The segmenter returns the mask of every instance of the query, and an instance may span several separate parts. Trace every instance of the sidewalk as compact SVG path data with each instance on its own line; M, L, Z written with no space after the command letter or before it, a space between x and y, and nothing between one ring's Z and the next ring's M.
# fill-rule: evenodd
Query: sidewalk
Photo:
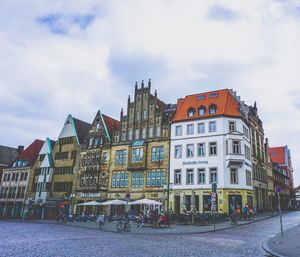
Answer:
M142 227L136 227L136 224L134 223L131 224L131 232L118 232L116 228L116 222L106 222L104 226L102 227L102 231L119 233L142 234L159 235L182 234L196 234L210 232L214 231L214 227L213 224L209 225L187 225L171 224L170 227L154 228L148 226ZM224 222L216 223L215 229L217 231L239 226L244 225L266 219L271 218L277 215L272 213L261 213L263 214L258 214L254 220L247 221L241 220L236 225L232 225L230 220ZM98 229L98 224L95 222L69 222L61 225L69 226L73 226L82 228L93 229ZM32 221L38 223L57 224L55 220L40 220L36 221Z
M283 238L280 233L273 237L266 240L262 243L262 246L266 252L267 252L273 256L275 256L282 257L280 256L293 257L300 256L300 245L299 241L300 237L300 224L296 226L286 230L283 233Z

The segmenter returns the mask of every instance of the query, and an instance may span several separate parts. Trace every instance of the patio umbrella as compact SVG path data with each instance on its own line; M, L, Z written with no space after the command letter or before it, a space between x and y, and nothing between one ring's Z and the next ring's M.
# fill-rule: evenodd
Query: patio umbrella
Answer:
M111 200L104 202L103 202L98 205L126 205L126 201L115 199L116 200Z
M129 203L129 205L162 205L162 203L157 201L145 198L143 199L137 200Z
M79 206L96 206L101 205L101 203L94 201L89 201L91 202L86 202L78 204L76 205Z

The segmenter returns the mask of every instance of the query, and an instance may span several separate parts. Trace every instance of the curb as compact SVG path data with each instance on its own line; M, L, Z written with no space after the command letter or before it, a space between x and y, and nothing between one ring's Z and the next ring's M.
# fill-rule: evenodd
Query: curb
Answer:
M268 238L262 241L261 246L264 251L272 256L277 257L284 257L284 256L277 253L270 249L267 244L268 242L272 237Z
M167 236L165 235L172 236L188 234L192 235L193 234L202 234L209 233L226 230L229 229L234 229L243 226L258 222L276 217L279 215L277 213L276 215L268 216L261 219L251 221L246 223L240 224L234 225L236 226L231 226L223 228L218 228L214 230L200 231L191 232L187 232L163 233L149 233L145 232L141 233L133 232L120 232L112 230L107 230L103 229L99 230L98 228L79 226L74 225L71 223L65 223L67 224L61 223L46 222L36 221L24 221L27 223L45 224L58 225L73 227L79 228L82 229L88 229L100 231L104 232L115 233L125 235L133 235L143 235L158 236L156 235ZM9 221L14 222L14 220L6 220ZM282 257L278 255L273 255L273 256L277 256Z

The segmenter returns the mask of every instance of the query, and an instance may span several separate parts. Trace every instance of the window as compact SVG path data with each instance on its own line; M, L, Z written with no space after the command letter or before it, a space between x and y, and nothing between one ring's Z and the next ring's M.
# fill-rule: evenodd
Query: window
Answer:
M132 151L132 157L131 161L134 163L138 162L142 162L143 160L143 148L133 148Z
M229 132L237 131L236 130L236 122L234 121L229 121Z
M142 138L145 139L146 137L146 128L143 128L142 131Z
M180 145L176 145L175 148L175 158L181 158L182 156L182 146Z
M165 185L165 171L161 170L157 170L155 171L147 171L147 178L146 183L147 187L160 187Z
M198 123L198 133L205 133L205 123Z
M93 143L94 138L90 138L89 141L89 146L91 147Z
M188 111L188 117L193 117L195 113L195 109L194 108L190 108Z
M200 100L204 100L205 99L205 95L201 95L196 97L198 98L196 99Z
M132 175L131 186L134 188L143 187L143 183L144 173L142 172L133 172Z
M208 97L211 98L216 98L218 95L218 93L210 93Z
M204 106L200 106L198 110L199 116L201 116L205 115L205 107Z
M153 136L153 127L149 127L149 138L152 138Z
M147 120L147 109L144 109L143 116L144 120Z
M174 184L181 184L181 179L182 173L181 175L181 170L175 170L174 173L175 173L174 176Z
M175 129L175 135L177 136L181 136L182 134L182 126L176 126Z
M161 131L160 126L157 126L156 129L156 136L157 138L161 137Z
M230 183L233 184L238 184L238 169L234 168L231 168L230 171Z
M205 156L205 143L199 143L198 146L198 156L200 157Z
M187 157L194 157L194 145L192 144L188 144L187 147Z
M240 148L240 141L233 141L233 154L240 154L241 153Z
M193 124L189 124L188 126L187 124L187 135L191 135L194 134L194 125Z
M121 140L121 141L125 141L126 139L126 131L122 131Z
M213 122L209 122L209 132L216 132L216 123L214 120Z
M164 147L162 146L158 147L152 147L152 162L154 162L163 161L164 159Z
M243 133L247 139L248 137L249 139L249 130L244 124L243 127Z
M194 170L192 169L187 169L187 173L186 184L194 184Z
M246 171L246 185L251 186L252 186L252 178L251 171L247 170Z
M126 159L127 151L125 150L117 150L116 153L116 157L115 161L116 165L121 165L126 163Z
M199 168L198 171L198 184L205 184L205 169L203 168Z
M217 155L217 143L215 142L210 142L209 145L209 154L212 155Z
M139 129L136 129L135 132L135 139L139 139Z
M128 136L130 141L132 141L133 137L133 130L131 129L130 128Z
M217 106L213 104L211 106L210 104L209 110L209 114L215 114L217 111Z
M113 172L112 177L112 187L128 187L128 172L126 171L120 171L118 172Z
M248 160L250 160L250 148L248 146L244 145L245 149L245 158Z
M217 168L210 168L210 183L215 182L217 183Z
M102 155L102 164L105 164L107 161L107 152L103 152Z

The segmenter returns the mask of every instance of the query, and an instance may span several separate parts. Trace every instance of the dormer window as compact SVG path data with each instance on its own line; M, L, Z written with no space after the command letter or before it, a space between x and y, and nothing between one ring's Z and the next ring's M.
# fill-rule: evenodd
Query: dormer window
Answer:
M195 109L194 108L190 108L188 111L188 117L193 117L195 113Z
M217 111L217 106L215 104L211 104L213 105L210 105L209 110L209 114L215 114Z
M205 115L205 107L204 106L200 106L198 110L199 114L199 116L201 116Z

